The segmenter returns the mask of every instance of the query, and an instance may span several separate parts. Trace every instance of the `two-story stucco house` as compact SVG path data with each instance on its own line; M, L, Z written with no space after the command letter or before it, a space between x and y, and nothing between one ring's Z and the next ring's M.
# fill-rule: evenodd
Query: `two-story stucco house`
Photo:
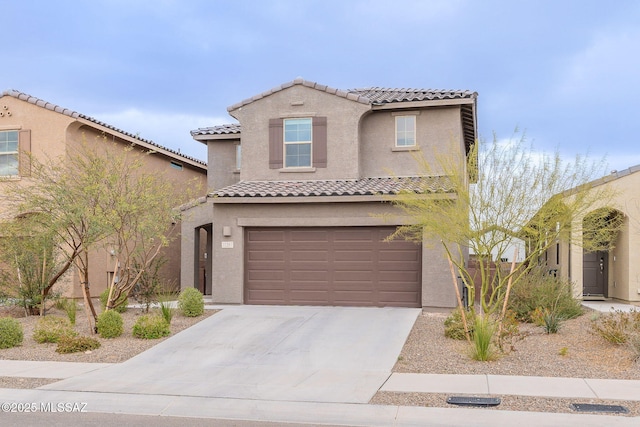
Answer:
M191 136L208 146L208 196L190 209L189 219L182 224L182 287L196 286L211 296L214 302L243 304L453 307L456 301L448 264L441 249L426 236L421 244L396 240L386 243L385 238L407 221L389 201L401 188L423 192L425 197L456 197L448 191L446 178L434 173L427 177L414 158L420 148L425 156L447 155L462 161L476 139L476 93L467 91L445 91L373 88L353 90L339 90L301 79L297 79L231 106L227 110L239 123L194 130ZM381 220L381 214L391 214L391 220Z
M199 182L204 191L206 183L206 163L182 154L74 111L14 90L10 90L0 93L0 220L10 219L5 197L7 186L11 184L30 185L33 159L43 162L71 155L83 141L93 144L116 144L124 147L134 145L137 150L155 153L144 158L144 169L161 175L173 182L177 193L184 192L184 186ZM115 258L105 246L90 253L90 282L92 295L97 295L105 289L114 270ZM165 279L177 284L180 276L180 240L175 240L164 252L167 262L163 270ZM77 274L68 273L56 290L75 296L82 296Z

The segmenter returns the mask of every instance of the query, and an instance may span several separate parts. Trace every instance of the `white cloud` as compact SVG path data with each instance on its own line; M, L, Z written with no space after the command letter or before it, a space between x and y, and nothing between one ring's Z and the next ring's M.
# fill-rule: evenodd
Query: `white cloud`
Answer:
M202 127L208 127L233 122L231 118L214 117L191 115L177 113L145 111L132 108L123 111L99 113L95 114L96 119L129 133L136 134L145 139L151 140L155 143L201 160L207 161L206 146L191 137L190 131Z
M624 27L608 32L600 32L586 48L569 58L567 65L561 74L556 93L561 97L570 96L577 96L581 99L589 98L596 102L604 97L626 97L640 95L640 85L638 85L638 77L640 73L640 56L636 54L640 41L640 29Z

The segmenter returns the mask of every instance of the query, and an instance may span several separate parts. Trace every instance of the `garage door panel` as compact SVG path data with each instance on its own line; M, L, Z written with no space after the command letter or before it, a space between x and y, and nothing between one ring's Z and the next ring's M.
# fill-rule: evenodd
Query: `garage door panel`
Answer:
M291 242L301 243L304 242L329 242L329 234L327 230L316 230L292 230L290 233L291 238L290 239Z
M292 287L296 286L294 282L302 281L307 282L311 282L315 281L327 283L330 277L329 272L325 271L319 271L309 270L307 271L291 271L289 274L289 278L292 283Z
M248 241L253 242L280 242L284 243L285 239L285 230L265 229L261 229L259 230L248 230L247 235Z
M394 227L327 227L323 228L258 228L246 230L245 251L245 302L251 304L269 304L373 306L421 306L421 247L410 242L402 241L383 242L394 231ZM257 288L260 294L253 292ZM266 236L261 235L264 230Z
M386 261L395 262L400 261L404 262L409 261L419 261L418 256L419 255L415 249L416 248L406 248L408 249L387 250L387 249L379 251L379 261Z
M316 247L314 250L297 250L291 253L291 258L290 256L291 261L311 261L315 262L322 261L328 261L329 255L327 250L319 250L318 251Z
M366 249L362 249L344 250L338 250L334 251L334 257L336 261L373 261L373 255L370 248Z
M285 251L279 251L273 250L275 251L263 250L256 250L251 252L250 252L248 257L248 261L284 261L285 257Z
M359 242L372 243L375 239L375 237L369 228L345 228L335 233L334 242Z

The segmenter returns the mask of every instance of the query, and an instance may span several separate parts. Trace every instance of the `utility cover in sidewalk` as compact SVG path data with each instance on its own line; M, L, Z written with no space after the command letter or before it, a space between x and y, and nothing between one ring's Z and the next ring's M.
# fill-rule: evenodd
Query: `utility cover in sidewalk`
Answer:
M465 396L452 396L447 398L447 403L456 405L465 406L472 406L485 407L496 406L500 404L501 402L500 398L479 397Z
M626 407L619 405L588 404L584 403L572 403L571 405L572 409L578 412L595 412L618 413L628 413L629 411Z

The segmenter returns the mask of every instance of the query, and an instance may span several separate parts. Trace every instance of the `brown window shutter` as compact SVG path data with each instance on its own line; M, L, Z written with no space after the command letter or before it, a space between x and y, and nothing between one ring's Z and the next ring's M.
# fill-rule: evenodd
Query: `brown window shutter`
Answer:
M283 119L269 119L269 165L270 169L279 169L283 167Z
M327 168L327 117L313 117L312 121L313 137L313 166L319 168Z
M31 176L31 134L30 130L20 130L18 139L19 153L19 172L20 176L29 177Z

